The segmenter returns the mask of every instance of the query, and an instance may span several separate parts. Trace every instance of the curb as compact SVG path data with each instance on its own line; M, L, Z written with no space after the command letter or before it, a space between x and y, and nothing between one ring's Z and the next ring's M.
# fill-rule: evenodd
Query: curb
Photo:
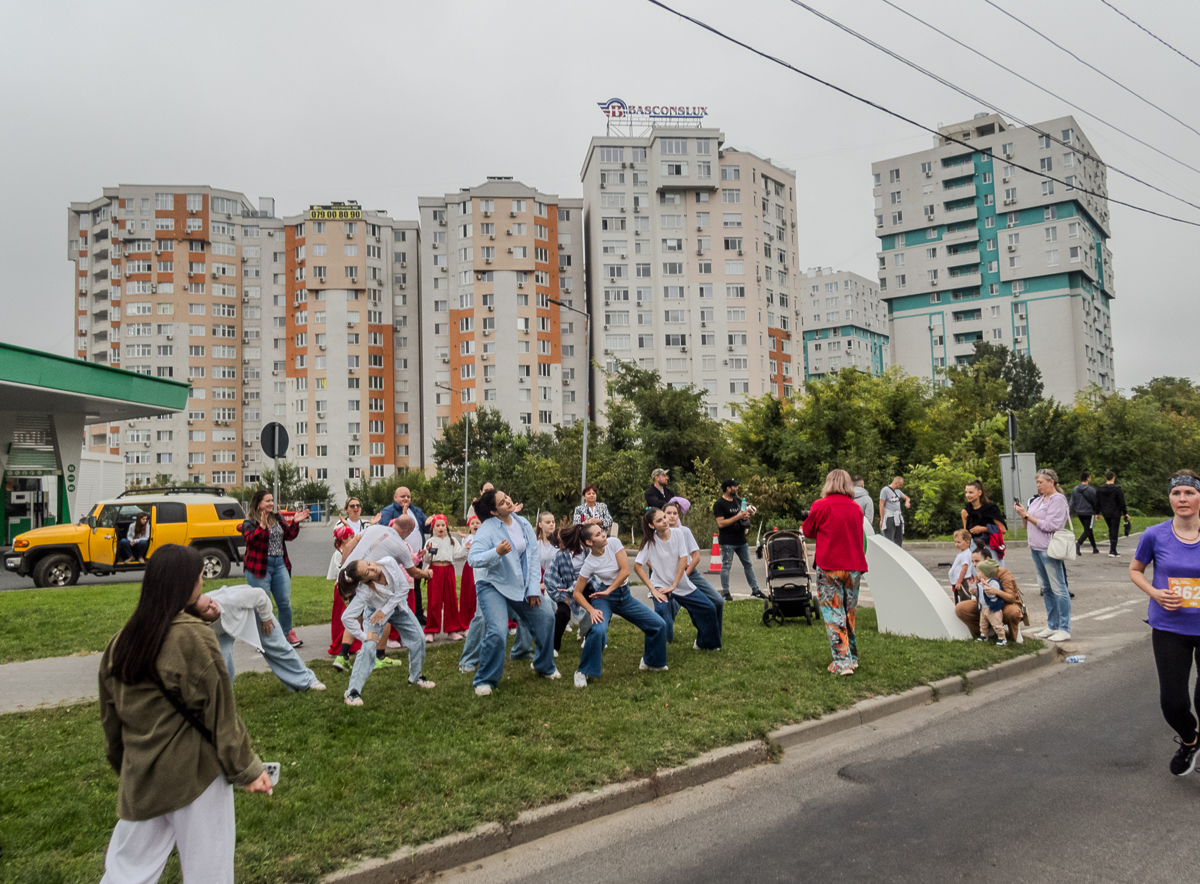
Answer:
M540 838L730 775L768 761L773 751L785 750L879 720L891 715L1049 666L1061 658L1057 648L1050 648L987 668L913 688L900 694L863 700L854 706L813 721L783 727L760 739L708 751L682 766L655 772L649 777L608 786L572 796L564 801L522 812L511 824L484 823L469 832L453 834L415 848L402 848L385 858L370 859L324 877L323 882L347 884L395 884L425 873L449 870Z

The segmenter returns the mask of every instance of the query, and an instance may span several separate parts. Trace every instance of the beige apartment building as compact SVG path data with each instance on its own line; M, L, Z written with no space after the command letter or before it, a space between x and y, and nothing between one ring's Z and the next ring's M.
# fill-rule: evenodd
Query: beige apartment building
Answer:
M79 359L192 383L187 413L86 428L89 450L125 455L128 480L148 482L161 473L181 482L188 479L219 485L234 485L242 480L244 405L256 401L262 392L262 362L257 340L248 334L261 323L262 223L273 215L272 201L264 200L257 211L242 193L201 186L125 185L103 189L101 198L71 204L68 211L68 258L75 265L77 307L75 354Z
M583 274L582 199L562 199L506 177L492 177L482 184L438 197L421 197L418 202L422 230L420 280L420 390L411 390L411 407L419 405L423 463L431 464L434 443L445 427L481 405L498 410L512 427L543 433L584 418L583 384L588 381L583 318L551 301L580 309Z
M880 242L878 273L880 295L889 305L893 359L910 374L946 384L945 367L970 363L977 340L1000 344L1030 356L1042 372L1046 396L1068 402L1093 383L1108 392L1116 389L1110 302L1115 297L1105 165L1073 117L1067 116L1025 127L1012 128L999 114L986 114L941 128L931 149L873 163L875 226Z
M592 347L595 360L611 372L622 361L657 371L666 383L704 388L710 416L721 419L734 417L744 397L769 393L784 397L800 389L803 379L799 345L800 319L797 282L795 174L763 157L724 146L725 135L717 129L649 126L641 137L609 136L592 138L581 173L586 231L588 303L596 326ZM597 399L604 397L603 383L596 384Z

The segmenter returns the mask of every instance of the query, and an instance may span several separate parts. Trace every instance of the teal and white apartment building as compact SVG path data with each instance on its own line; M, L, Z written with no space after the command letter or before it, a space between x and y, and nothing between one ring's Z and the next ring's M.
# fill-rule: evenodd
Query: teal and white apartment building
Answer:
M805 380L821 378L851 367L878 377L892 364L887 306L881 299L878 283L853 272L818 267L808 269L797 285L803 320L803 367Z
M978 114L971 120L942 127L932 149L872 164L878 256L879 295L886 303L890 322L892 358L909 374L945 383L945 367L970 363L976 340L1000 344L1031 356L1042 372L1046 396L1068 402L1093 383L1108 392L1115 389L1111 312L1114 290L1105 165L1071 116L1013 129L998 114Z

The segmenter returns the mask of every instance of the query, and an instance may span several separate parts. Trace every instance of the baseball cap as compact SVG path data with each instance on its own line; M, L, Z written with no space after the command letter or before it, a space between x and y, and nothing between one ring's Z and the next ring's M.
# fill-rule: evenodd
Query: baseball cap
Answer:
M739 487L739 483L736 479L732 478L728 478L722 482L721 487L722 492L730 488L735 487Z
M657 468L652 471L651 478L654 479L661 475L668 475L669 471L665 469L661 468Z

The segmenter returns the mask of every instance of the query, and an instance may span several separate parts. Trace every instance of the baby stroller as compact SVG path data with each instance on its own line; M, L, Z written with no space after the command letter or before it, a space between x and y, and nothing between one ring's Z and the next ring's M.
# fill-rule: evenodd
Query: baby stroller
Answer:
M812 595L805 540L798 530L777 530L769 534L757 551L761 559L765 548L765 571L767 595L763 617L763 624L768 627L775 623L783 626L786 618L803 616L810 626L816 606Z

